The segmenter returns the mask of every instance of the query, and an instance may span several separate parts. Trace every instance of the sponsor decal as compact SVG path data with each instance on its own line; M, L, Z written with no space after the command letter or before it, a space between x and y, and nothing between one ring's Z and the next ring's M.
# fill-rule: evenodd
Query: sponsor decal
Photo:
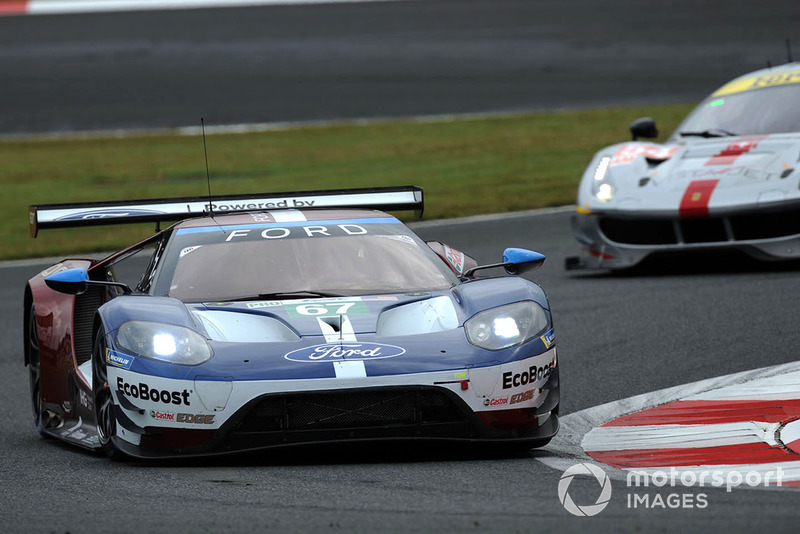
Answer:
M158 410L151 410L150 413L151 417L158 420L175 421L175 413L156 411Z
M197 245L199 246L193 246L187 247L182 250L181 251L179 255L179 259L190 253L202 247L202 245Z
M83 424L81 416L78 420L74 426L68 427L64 427L59 430L59 434L65 438L69 438L75 440L85 440L89 435L82 427Z
M725 85L713 94L713 96L720 96L768 87L796 83L800 83L800 71L790 71L788 72L778 73L746 78L738 81L734 81Z
M79 390L79 401L82 407L88 409L92 409L93 404L88 393L83 390Z
M484 406L496 406L505 405L509 404L509 397L503 397L499 398L488 398L484 399Z
M66 270L68 268L62 263L58 263L44 270L40 274L40 276L45 277L49 276L58 272Z
M190 406L189 396L190 392L185 389L181 391L160 390L156 388L152 388L141 381L138 385L125 382L122 377L117 377L117 389L126 396L131 398L166 404L181 405Z
M727 167L718 169L714 168L706 168L687 171L682 171L675 173L675 176L681 178L711 178L723 176L737 176L742 174L748 169L745 167L740 166L736 167Z
M534 383L549 377L552 371L555 367L555 359L549 363L540 367L536 365L529 366L529 369L520 373L506 372L502 373L502 389L508 389Z
M128 356L106 348L106 362L110 364L124 369L129 370L134 360L133 356Z
M386 238L391 239L402 242L409 245L417 246L417 243L410 236L406 235L398 234L400 235L391 235L381 236Z
M236 228L231 230L225 241L227 242L241 240L244 238L259 238L267 240L281 239L289 237L321 237L362 235L367 234L367 229L363 226L356 224L336 224L334 225L307 225L298 227L294 226L269 227L264 229L252 228Z
M444 251L447 261L453 268L457 273L462 274L463 272L465 256L463 252L453 249L447 245L444 245Z
M176 422L182 423L199 424L204 424L209 425L214 423L215 415L211 414L200 414L178 413L177 415Z
M153 418L160 421L168 421L180 423L197 424L207 424L209 425L214 423L215 415L211 414L208 415L204 414L178 413L167 412L155 410L151 410L149 415Z
M273 307L277 307L282 305L282 301L259 301L257 302L248 302L246 306L249 309L256 309Z
M628 144L619 148L610 162L610 166L629 164L636 160L637 158L642 157L654 160L658 160L662 161L671 158L672 156L679 147L677 145L673 147L667 147L655 145L635 144Z
M269 209L284 208L297 208L314 207L315 200L304 200L293 198L285 198L277 201L263 201L249 202L245 201L237 203L212 203L210 206L214 212L239 211L245 211ZM187 210L191 207L187 205ZM208 207L208 203L204 206Z
M549 348L555 341L555 336L554 329L550 329L550 330L540 337L546 348Z
M154 210L114 208L116 209L100 209L74 213L56 218L55 221L64 221L83 220L113 218L128 217L137 217L155 215L161 215L165 212Z
M514 404L530 400L534 398L535 389L531 389L524 392L515 394L510 397L509 404Z
M368 296L360 297L362 301L396 301L399 299L395 296L387 295L376 295L372 296Z
M372 343L347 342L334 344L323 344L295 350L284 355L285 359L298 362L326 362L349 361L360 361L389 358L399 356L407 352L403 348L391 345Z

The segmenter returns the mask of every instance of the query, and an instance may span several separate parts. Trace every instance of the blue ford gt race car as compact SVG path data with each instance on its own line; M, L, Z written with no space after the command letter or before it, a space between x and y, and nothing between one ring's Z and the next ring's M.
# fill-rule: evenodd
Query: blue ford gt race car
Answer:
M481 266L463 253L437 242L424 242L399 220L379 210L423 210L422 190L416 186L266 195L31 206L31 234L48 228L165 220L181 221L126 249L101 260L64 260L30 279L25 289L25 363L29 370L34 421L39 433L117 457L153 458L221 454L300 444L378 440L438 440L534 447L546 445L558 429L559 379L555 337L547 297L538 285L517 275L540 266L545 256L525 249L507 249L499 263Z

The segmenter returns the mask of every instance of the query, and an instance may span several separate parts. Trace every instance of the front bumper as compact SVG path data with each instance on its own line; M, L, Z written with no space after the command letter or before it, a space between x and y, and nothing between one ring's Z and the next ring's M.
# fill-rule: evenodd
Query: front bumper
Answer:
M772 211L765 212L745 212L700 218L663 217L593 214L574 213L571 221L574 236L583 247L583 255L578 258L567 258L566 269L621 269L634 266L653 253L660 253L725 250L738 250L756 259L763 260L791 260L800 258L800 211Z
M270 385L266 382L232 384L230 396L224 407L213 413L199 397L196 387L191 389L182 381L153 377L117 370L124 384L147 384L153 392L187 390L190 406L152 407L161 402L161 396L147 394L148 400L130 399L131 387L115 391L118 428L113 444L128 455L143 458L161 458L223 454L316 443L400 440L430 440L481 443L512 443L534 447L544 445L558 431L559 377L555 346L546 353L517 362L484 368L366 379L374 384L359 387L351 381L339 381L348 387L334 387L336 379L308 380L304 391L296 387L268 392ZM248 396L245 402L236 400Z

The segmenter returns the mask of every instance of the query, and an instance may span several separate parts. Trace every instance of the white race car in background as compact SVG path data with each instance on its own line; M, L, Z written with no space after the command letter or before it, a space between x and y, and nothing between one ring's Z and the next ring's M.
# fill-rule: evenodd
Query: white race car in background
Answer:
M633 141L606 147L595 155L585 172L579 187L577 212L572 219L573 232L583 249L582 257L567 258L567 268L594 268L615 269L632 267L653 253L698 250L737 249L757 259L784 260L800 258L800 174L797 170L800 159L800 62L745 74L724 85L704 100L680 125L664 144L637 142L636 138L655 138L658 134L655 122L649 118L639 119L630 125Z

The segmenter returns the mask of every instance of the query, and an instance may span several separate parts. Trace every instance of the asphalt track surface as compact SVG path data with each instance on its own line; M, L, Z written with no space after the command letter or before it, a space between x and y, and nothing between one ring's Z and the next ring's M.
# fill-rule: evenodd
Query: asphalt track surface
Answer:
M29 417L27 376L22 365L22 290L25 280L47 265L24 262L0 266L0 401L4 424L0 439L0 522L7 532L330 532L415 531L491 532L572 531L796 531L796 491L706 489L707 509L631 509L626 507L624 488L617 487L608 508L593 518L574 518L560 506L556 491L561 473L535 460L548 455L547 448L521 457L487 458L456 449L320 448L211 461L117 464L36 436ZM426 223L416 229L424 238L441 240L472 254L481 262L496 262L505 245L533 248L549 256L545 266L530 275L548 291L554 315L562 377L562 415L610 401L712 377L796 360L800 337L796 326L799 265L761 265L734 257L653 265L625 275L576 275L563 271L563 259L577 251L568 230L568 211L546 214L521 214L495 219ZM620 4L609 2L593 15L581 14L582 28L592 32L563 32L574 59L573 67L557 70L568 87L583 77L583 93L609 82L609 103L613 79L652 76L685 86L681 98L699 98L709 87L693 88L700 78L713 77L712 86L771 55L777 62L794 5L772 8L764 2L750 8L725 4L701 8L679 2L644 8L600 32L592 23L615 20L606 11L624 14ZM46 17L38 20L52 31L40 33L34 19L0 19L0 59L8 61L8 28L28 27L17 35L41 56L64 49L64 63L49 83L63 88L31 93L52 111L63 111L64 99L73 98L99 65L71 77L65 35L88 36L100 32L122 44L138 16L165 35L179 30L175 23L182 15L204 27L208 48L225 48L224 34L211 39L206 32L234 14L219 11L165 13L163 26L155 14L64 17L68 24ZM470 10L484 9L482 16L474 15L472 34L500 36L496 19L518 28L557 26L576 3L537 3L539 10L527 20L502 8L525 10L525 3L464 2ZM632 41L662 52L649 60L662 68L644 71L634 61L613 75L594 68L591 59L576 60L580 41L586 54L608 46L638 56L646 51L630 50ZM168 124L118 120L100 123L91 106L111 110L120 105L108 94L126 84L105 86L85 108L71 106L61 127L79 129ZM367 8L374 16L368 35L407 34L422 42L420 26L445 31L445 20L408 26L400 17L412 4L384 4ZM156 44L138 60L140 82L155 87L187 83L184 79L169 82ZM297 18L331 20L324 28L344 39L358 29L343 19L336 24L329 17L336 5L307 9L276 8ZM520 101L525 108L571 105L562 93ZM155 92L144 98L128 93L131 118L149 112ZM569 488L576 501L594 502L597 484L575 484ZM668 26L675 21L692 21L691 9L701 10L695 21L716 12L718 25ZM408 83L422 90L429 75L434 86L442 80L433 64ZM475 106L495 99L479 90L469 98L440 101ZM237 10L242 26L270 17L257 10ZM421 11L454 11L456 4L435 2L415 5ZM0 87L14 87L9 63L0 64ZM688 40L701 47L697 57L675 57ZM702 71L688 72L682 61L707 63ZM666 91L636 95L650 100L673 96ZM636 91L624 84L615 84L623 99ZM379 98L367 79L365 102ZM729 71L724 60L749 64ZM406 112L426 112L413 103L405 103ZM575 102L600 105L604 101L581 100L576 88ZM280 25L287 37L301 29ZM451 27L468 26L454 15ZM429 104L437 112L460 111ZM680 70L669 73L661 58ZM586 67L583 76L568 71ZM476 64L472 56L460 68ZM650 493L670 494L669 488ZM158 43L157 37L140 41Z
M696 101L735 75L786 60L785 38L792 38L800 58L800 4L787 0L747 2L679 0L639 3L622 0L426 0L422 1L145 12L0 17L0 134L104 129L197 126L202 115L209 125L459 113L475 113L643 103Z

